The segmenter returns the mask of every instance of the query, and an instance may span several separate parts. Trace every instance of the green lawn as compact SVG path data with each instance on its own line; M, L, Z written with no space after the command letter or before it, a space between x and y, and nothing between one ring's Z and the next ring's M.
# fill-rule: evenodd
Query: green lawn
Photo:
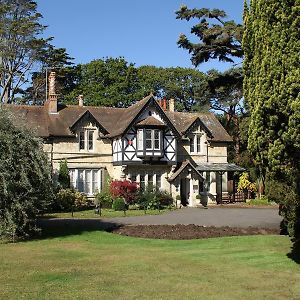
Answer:
M56 231L53 235L43 239L11 244L0 244L0 299L140 299L300 299L300 266L287 257L291 245L288 236L255 236L183 241L151 240L126 237L100 231L71 233Z
M123 211L115 211L112 209L102 209L102 214L101 218L100 215L95 213L94 210L89 210L74 212L73 217L76 218L86 219L103 218L112 218L116 217L133 216L138 216L145 215L145 211L143 210L137 210L131 209L126 211L126 215L125 216ZM43 216L43 217L50 218L72 218L72 213L70 212L65 212L61 213L50 213ZM147 216L148 215L157 215L162 214L168 211L170 211L169 209L157 210L150 210L150 209L146 211Z

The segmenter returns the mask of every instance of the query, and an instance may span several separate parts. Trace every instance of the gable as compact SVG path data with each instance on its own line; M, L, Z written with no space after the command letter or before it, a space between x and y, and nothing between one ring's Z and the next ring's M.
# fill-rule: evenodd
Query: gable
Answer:
M104 135L108 134L108 132L99 122L89 110L88 110L78 117L78 119L70 126L70 130L73 132L74 132L79 128L81 128L87 125L88 124L92 124L92 126L97 127L102 134Z
M141 108L133 118L127 127L124 131L123 134L125 134L135 125L150 116L155 118L156 119L160 122L161 122L169 128L178 139L181 135L173 124L169 119L163 110L156 101L152 95L148 100Z
M207 135L208 137L213 138L213 136L209 129L206 127L200 119L198 116L196 119L188 128L184 133L184 135L187 135L191 133L195 133L195 130L196 132L199 127L200 129L200 131L204 131Z

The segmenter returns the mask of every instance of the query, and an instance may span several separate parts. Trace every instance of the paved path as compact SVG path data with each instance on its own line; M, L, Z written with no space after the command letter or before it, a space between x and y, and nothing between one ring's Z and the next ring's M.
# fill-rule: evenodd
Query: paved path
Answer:
M225 208L216 207L207 209L201 208L185 208L171 211L161 215L149 215L134 217L108 218L94 219L77 219L73 218L61 219L39 219L40 226L50 229L51 237L56 232L58 236L65 230L59 230L59 228L67 229L75 234L83 231L96 230L106 230L119 225L126 224L159 225L192 224L206 226L214 226L219 227L223 226L238 227L249 227L249 226L261 228L274 228L279 229L282 218L278 214L278 208Z
M249 227L247 226L266 228L279 228L282 219L278 214L278 208L220 208L216 207L207 209L199 208L183 208L160 215L132 217L128 217L105 219L105 221L126 224L138 224L149 225L168 224L172 225L177 224L192 224L206 226L214 226L219 227L223 226L240 227Z

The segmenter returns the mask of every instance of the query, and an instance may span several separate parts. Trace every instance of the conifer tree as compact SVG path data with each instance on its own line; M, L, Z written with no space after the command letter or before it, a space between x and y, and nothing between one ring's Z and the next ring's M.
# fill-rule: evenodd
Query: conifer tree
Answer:
M299 56L300 1L296 0L289 1L267 0L251 0L249 10L245 1L243 49L245 57L244 66L244 96L249 105L251 112L248 146L255 158L256 165L259 169L262 178L266 185L266 192L271 199L281 203L283 208L282 212L288 227L290 235L299 237L297 215L297 211L299 204L300 164L300 117L299 113L300 103L299 93L300 89Z

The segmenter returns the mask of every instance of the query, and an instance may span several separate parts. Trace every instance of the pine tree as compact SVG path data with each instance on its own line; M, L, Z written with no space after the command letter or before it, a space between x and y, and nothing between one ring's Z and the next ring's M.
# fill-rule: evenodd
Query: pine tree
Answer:
M299 152L300 148L300 117L299 112L300 104L299 93L300 89L299 58L299 34L300 22L299 18L300 0L291 1L265 0L251 0L249 10L245 3L243 48L245 56L244 67L244 94L251 111L251 120L250 124L248 146L255 158L256 165L266 185L266 192L270 198L281 203L284 208L282 212L288 227L290 234L298 238L296 214L299 200L300 158Z

